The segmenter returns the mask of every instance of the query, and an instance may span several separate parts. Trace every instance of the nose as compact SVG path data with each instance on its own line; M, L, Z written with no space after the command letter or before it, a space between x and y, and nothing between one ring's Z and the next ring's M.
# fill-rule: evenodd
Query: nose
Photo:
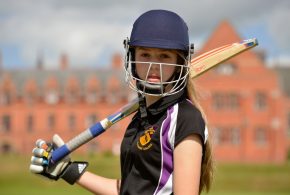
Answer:
M160 69L160 64L158 63L152 63L151 66L150 70L155 71L159 71Z

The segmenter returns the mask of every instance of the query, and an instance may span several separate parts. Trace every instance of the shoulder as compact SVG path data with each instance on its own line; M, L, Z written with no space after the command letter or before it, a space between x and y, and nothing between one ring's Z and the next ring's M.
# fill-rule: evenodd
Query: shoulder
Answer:
M202 115L200 111L201 110L198 110L196 106L191 103L190 100L186 99L182 100L184 101L179 102L178 106L179 120L184 121L190 120L191 122L194 119L199 120L204 122Z
M188 136L191 135L198 135L201 139L202 143L204 142L205 138L205 131L206 125L201 113L197 108L197 107L193 105L190 101L186 99L178 103L178 111L176 128L175 139L175 146Z

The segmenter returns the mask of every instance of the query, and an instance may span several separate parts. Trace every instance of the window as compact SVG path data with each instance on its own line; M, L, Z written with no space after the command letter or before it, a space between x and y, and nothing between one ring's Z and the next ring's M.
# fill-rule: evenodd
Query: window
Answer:
M255 141L256 144L259 145L264 145L268 142L267 141L266 129L262 127L259 127L255 129L254 137Z
M221 129L217 127L214 127L212 133L213 131L213 144L217 145L221 143Z
M221 135L221 142L222 144L226 144L230 143L231 139L231 133L229 128L222 128Z
M87 116L85 123L86 127L90 127L96 123L97 122L97 118L96 114L89 114L91 115Z
M213 94L213 108L216 110L236 110L240 108L240 99L239 95L235 93L230 93L226 92L224 93L217 93Z
M288 126L287 124L288 137L290 137L290 112L288 112L288 120L287 118L288 124L287 122Z
M28 105L32 105L36 99L36 94L34 93L30 93L32 92L26 94L26 101Z
M118 91L114 90L110 91L107 95L107 100L110 104L114 104L118 103L118 102L120 99Z
M59 99L57 91L53 90L49 90L47 93L45 98L46 102L47 103L53 105L58 103Z
M262 92L257 92L255 98L255 105L254 105L256 110L265 110L267 106L267 100L266 102L267 97L266 99L266 94Z
M10 92L6 90L7 91L3 91L0 96L0 104L3 105L10 105L12 102L11 98L12 100L11 93Z
M120 80L119 80L117 75L111 75L111 76L107 81L107 87L106 85L107 90L106 99L109 104L115 104L119 102L121 97L120 94L122 92Z
M239 145L240 143L240 137L241 137L240 133L240 129L235 127L234 127L232 128L231 129L231 143L234 145Z
M11 130L11 117L9 115L6 115L2 116L2 131L5 132L10 132Z
M239 145L241 140L240 137L240 129L236 127L215 127L214 126L213 131L214 144L219 145L226 144Z
M55 128L55 123L56 123L55 119L55 115L54 114L50 114L49 116L48 114L48 129L49 131L53 131Z
M70 116L69 114L68 121L68 127L70 131L72 131L76 130L76 117L75 116L71 114Z
M216 67L215 71L219 74L226 75L231 75L235 73L237 68L236 67L234 64L226 63L228 64L222 64Z
M33 116L32 115L28 115L27 118L27 131L29 132L33 132L34 128L34 123Z
M88 91L88 92L86 96L86 99L87 103L91 104L95 104L99 101L100 97L100 94L99 96L96 90L92 90Z
M66 98L68 103L71 104L73 104L77 102L78 98L78 96L77 92L78 94L77 90L73 89L69 89L67 92L66 96L68 97Z
M239 108L240 107L240 103L239 96L236 94L232 93L228 95L228 105L230 110L235 110Z
M224 104L223 100L223 96L221 94L217 93L213 95L213 106L215 110L219 110L223 108Z

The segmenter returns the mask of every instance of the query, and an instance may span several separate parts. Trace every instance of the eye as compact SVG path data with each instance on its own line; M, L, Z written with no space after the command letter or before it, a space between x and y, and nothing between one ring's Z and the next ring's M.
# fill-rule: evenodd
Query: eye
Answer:
M141 53L140 56L144 58L149 58L150 56L150 54L145 52L143 53Z
M165 53L164 54L160 54L160 58L162 59L166 59L171 58L171 56Z

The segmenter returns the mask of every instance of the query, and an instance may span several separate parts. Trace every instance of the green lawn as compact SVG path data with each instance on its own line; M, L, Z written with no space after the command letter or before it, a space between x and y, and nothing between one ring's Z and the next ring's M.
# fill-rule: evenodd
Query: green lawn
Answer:
M207 194L212 195L286 195L290 195L290 162L283 165L252 165L230 164L218 164L216 168L215 179L212 190ZM0 195L17 195L21 194L26 195L59 195L57 194L66 195L79 194L84 195L91 194L76 185L71 186L62 181L53 182L30 173L28 169L29 166L30 156L16 156L10 155L8 156L0 156L1 160L0 173ZM104 176L115 178L119 177L119 158L108 154L103 155L87 156L73 156L73 159L78 160L88 160L90 164L89 169L90 170Z
M215 178L212 190L209 195L269 195L290 195L290 162L283 165L252 165L230 164L223 164L217 165L215 173Z

